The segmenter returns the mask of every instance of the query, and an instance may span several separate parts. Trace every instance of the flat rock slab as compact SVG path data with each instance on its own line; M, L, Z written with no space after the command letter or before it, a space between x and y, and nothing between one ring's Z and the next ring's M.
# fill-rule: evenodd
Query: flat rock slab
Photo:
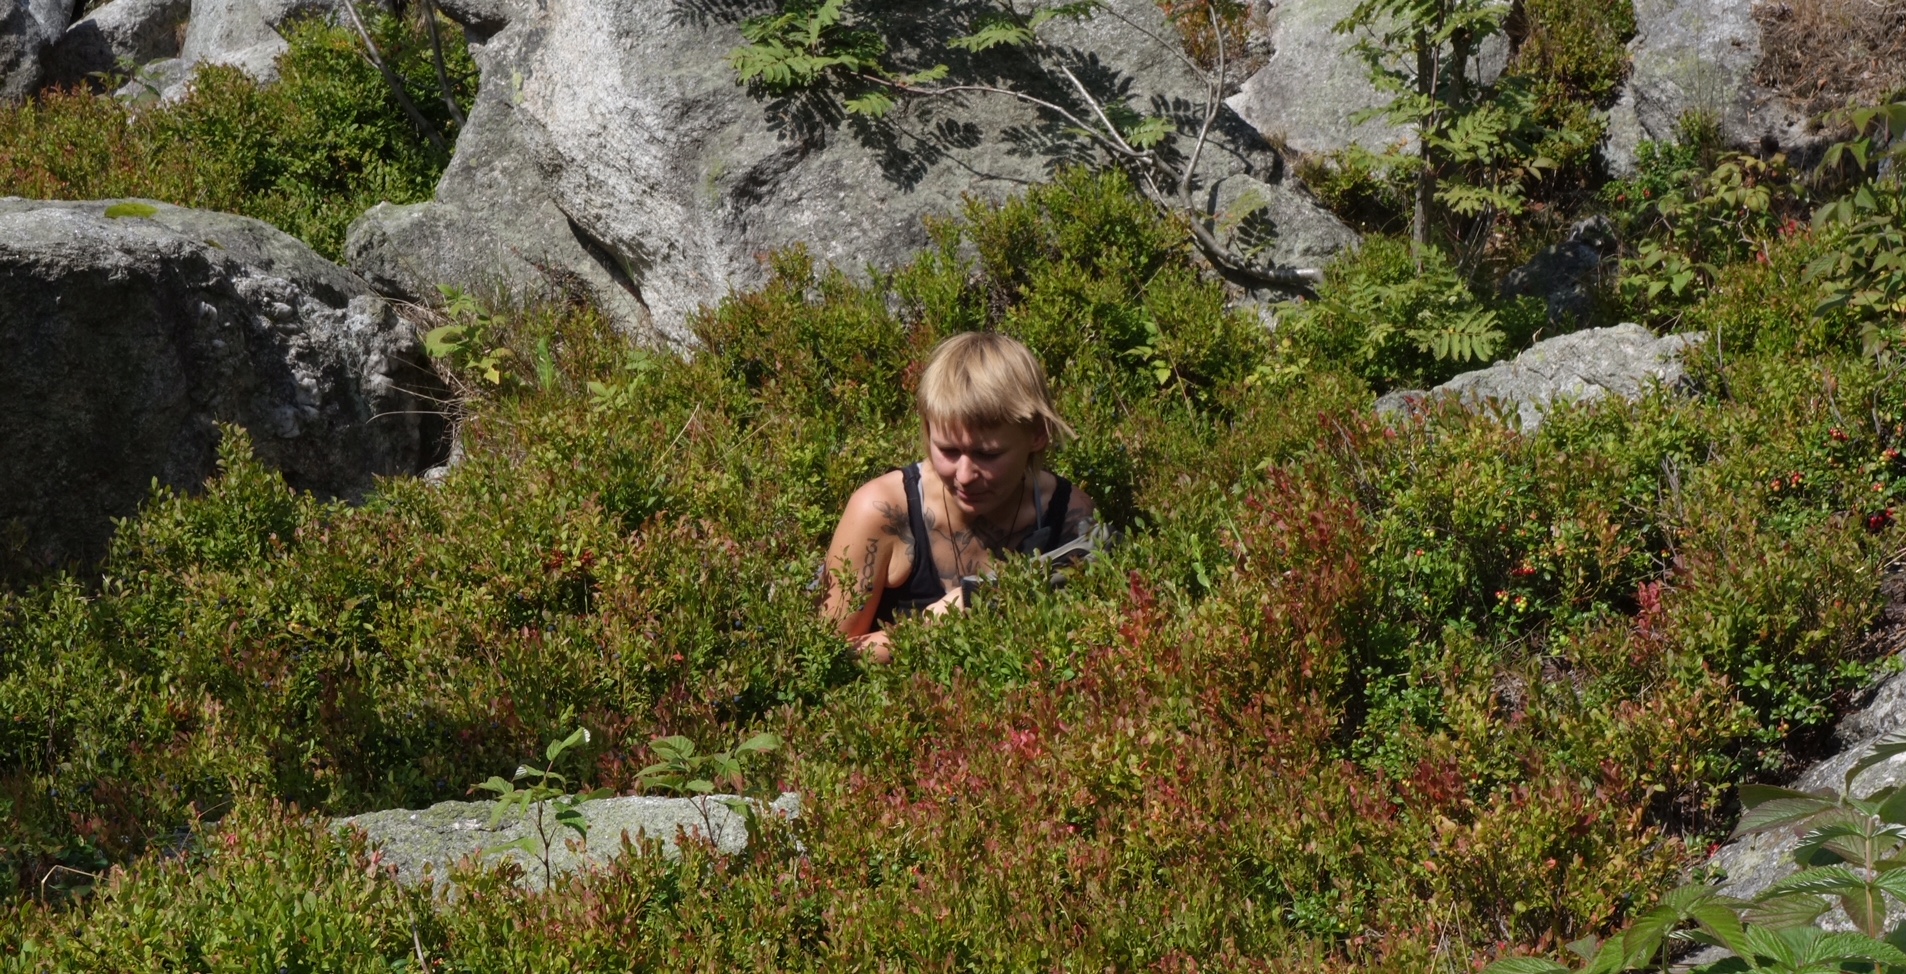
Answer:
M737 797L717 795L693 798L615 797L588 802L580 807L588 825L588 838L580 850L571 845L576 833L554 823L554 808L548 810L552 868L559 873L572 871L586 864L605 864L621 854L624 835L632 842L642 839L660 840L665 856L678 855L677 838L683 834L707 838L724 854L743 852L750 840L744 817L727 805ZM451 866L467 858L480 858L490 849L536 833L534 806L526 818L513 811L493 830L489 825L495 801L450 801L419 810L396 809L372 812L337 820L336 826L362 828L385 864L395 866L400 882L419 883L429 874L439 880L448 875ZM775 814L789 819L799 816L802 797L790 791L767 803L749 799L760 815ZM525 883L541 886L541 862L514 848L493 858L512 860L522 866Z
M1527 433L1534 433L1551 407L1564 402L1590 402L1611 394L1635 401L1656 385L1676 388L1684 385L1687 378L1679 357L1686 348L1702 339L1697 334L1659 337L1638 324L1626 323L1607 328L1588 329L1541 341L1512 360L1462 374L1429 390L1397 390L1378 399L1377 412L1395 416L1428 399L1453 395L1471 409L1497 409Z

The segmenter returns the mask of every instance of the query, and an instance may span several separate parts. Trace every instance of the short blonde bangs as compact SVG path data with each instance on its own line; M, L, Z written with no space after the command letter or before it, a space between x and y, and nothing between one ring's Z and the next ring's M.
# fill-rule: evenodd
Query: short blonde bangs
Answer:
M1043 368L1027 347L1013 338L990 332L967 332L945 339L934 349L920 378L916 394L917 409L927 427L977 429L1016 425L1044 430L1055 447L1074 437L1074 431L1061 419L1053 405Z

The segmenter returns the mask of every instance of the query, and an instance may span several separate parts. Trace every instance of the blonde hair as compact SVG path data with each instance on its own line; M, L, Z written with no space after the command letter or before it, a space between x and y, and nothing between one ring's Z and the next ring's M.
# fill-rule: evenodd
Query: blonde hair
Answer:
M981 429L1013 424L1044 431L1053 445L1059 445L1076 435L1054 408L1043 369L1028 347L1016 340L994 332L965 332L945 339L932 351L916 390L916 407L925 427Z

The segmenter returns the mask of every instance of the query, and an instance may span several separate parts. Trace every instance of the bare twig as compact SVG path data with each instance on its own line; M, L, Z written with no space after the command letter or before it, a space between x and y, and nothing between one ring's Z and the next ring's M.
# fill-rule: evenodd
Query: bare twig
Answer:
M1206 226L1206 215L1193 196L1196 169L1216 121L1228 72L1222 29L1215 6L1207 6L1217 44L1217 69L1215 75L1193 64L1175 45L1114 12L1115 17L1183 60L1207 87L1203 115L1186 164L1178 167L1156 152L1131 145L1110 118L1104 104L1044 41L1034 41L1039 50L1049 55L1097 123L1086 122L1077 113L1058 103L1007 87L985 84L918 86L873 74L858 74L859 79L911 95L938 96L970 92L1008 96L1057 115L1125 165L1137 179L1142 192L1156 207L1183 215L1200 253L1221 274L1256 285L1288 289L1308 289L1323 281L1320 269L1263 268L1233 252ZM1175 193L1160 185L1161 176Z
M65 872L88 877L98 882L100 878L98 874L57 864L51 867L43 876L40 885L40 896L42 904L46 904L46 896L45 889L47 881L57 872Z
M427 137L438 150L448 152L448 147L442 136L420 111L409 95L402 81L381 55L357 10L355 0L344 0L343 5L355 29L366 48L366 57L378 70L392 90L401 107L419 132Z
M417 924L413 916L410 924L414 947L420 972L428 972L430 967L423 948Z
M456 99L449 79L443 54L443 48L433 0L422 0L423 13L432 47L433 62L440 88L441 96L460 134L465 126L465 118Z
M1058 104L1017 90L993 85L971 84L929 87L912 85L869 74L859 74L858 79L878 84L909 94L929 97L950 95L969 92L1005 95L1053 112L1071 123L1080 131L1110 151L1129 158L1139 157L1135 151L1107 139L1089 124Z

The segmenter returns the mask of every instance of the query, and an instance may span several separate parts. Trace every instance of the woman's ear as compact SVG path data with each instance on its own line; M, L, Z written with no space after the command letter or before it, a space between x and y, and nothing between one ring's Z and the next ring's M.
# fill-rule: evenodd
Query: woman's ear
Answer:
M1046 423L1042 421L1032 427L1030 431L1029 446L1032 453L1039 453L1044 451L1051 445L1051 434Z

